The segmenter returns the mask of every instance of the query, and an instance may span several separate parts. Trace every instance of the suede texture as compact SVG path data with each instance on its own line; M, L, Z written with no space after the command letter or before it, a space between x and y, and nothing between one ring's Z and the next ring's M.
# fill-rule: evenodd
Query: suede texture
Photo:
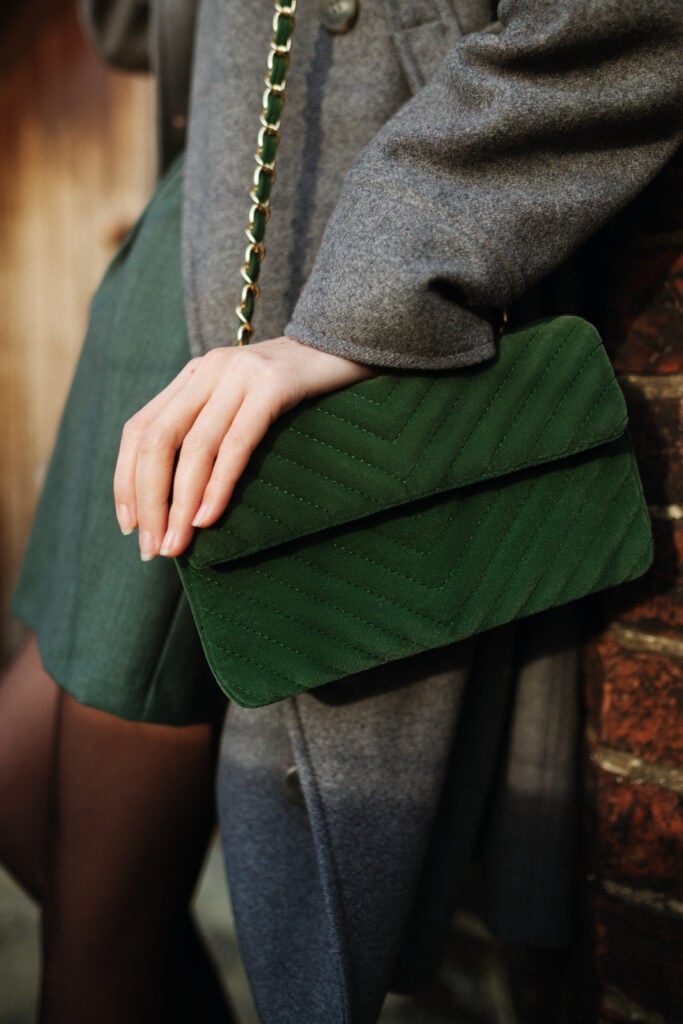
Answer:
M209 663L225 694L243 706L257 707L328 682L467 637L635 577L647 569L652 555L651 531L635 460L625 432L626 413L623 398L596 331L579 318L563 317L514 331L501 340L499 356L490 366L459 374L387 376L367 381L294 412L274 427L253 457L222 524L201 532L179 569Z

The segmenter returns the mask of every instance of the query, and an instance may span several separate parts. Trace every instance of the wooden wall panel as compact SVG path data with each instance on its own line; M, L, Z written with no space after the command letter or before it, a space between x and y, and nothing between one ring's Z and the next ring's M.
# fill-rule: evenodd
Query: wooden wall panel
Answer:
M0 574L1 615L0 652L4 658L19 642L22 629L8 617L8 605L66 393L85 330L88 301L117 243L138 214L152 188L155 157L151 82L145 77L120 74L105 69L91 51L78 23L73 4L67 3L42 23L39 4L33 4L36 32L19 34L24 48L0 77L0 409L3 421L0 433L0 542L5 553Z

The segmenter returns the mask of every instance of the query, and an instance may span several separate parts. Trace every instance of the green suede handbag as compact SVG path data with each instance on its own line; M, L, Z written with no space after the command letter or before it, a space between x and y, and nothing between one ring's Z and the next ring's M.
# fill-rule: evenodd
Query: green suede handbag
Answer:
M591 325L575 317L558 317L504 333L495 361L456 373L389 373L304 404L279 420L253 455L225 515L216 526L200 530L177 565L211 669L227 696L244 706L263 705L363 670L438 647L641 575L652 561L651 526L629 437L624 400L598 334ZM248 342L260 264L295 4L276 6L269 86L265 95L242 301L238 310L240 343Z

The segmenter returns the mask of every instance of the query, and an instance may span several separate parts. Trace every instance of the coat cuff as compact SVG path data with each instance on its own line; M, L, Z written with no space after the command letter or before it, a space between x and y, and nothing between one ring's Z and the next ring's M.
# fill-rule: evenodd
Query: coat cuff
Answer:
M480 281L493 282L507 292L519 291L518 272L485 238L457 215L445 219L440 198L413 197L390 185L385 189L351 172L327 229L313 269L284 332L305 344L372 366L426 370L457 368L476 364L495 356L497 327L502 313L492 305L492 290L481 289Z

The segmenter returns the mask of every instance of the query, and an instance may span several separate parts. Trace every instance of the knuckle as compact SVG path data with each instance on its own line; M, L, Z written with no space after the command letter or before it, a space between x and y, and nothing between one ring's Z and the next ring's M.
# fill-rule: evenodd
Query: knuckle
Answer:
M225 349L221 347L217 347L208 350L200 359L200 360L205 367L214 368L221 364L225 361Z
M229 432L225 437L221 446L221 453L230 456L241 456L245 453L250 451L251 446L245 435L239 432Z
M213 508L218 514L222 514L227 504L228 499L235 483L235 479L224 472L218 476L214 475L207 484L204 494L204 501Z
M166 499L161 500L157 494L148 494L144 492L138 492L137 499L137 509L140 518L150 522L163 518L167 511L167 503Z
M251 371L257 380L263 385L276 381L280 377L282 370L274 361L258 351L253 351L249 353Z
M258 354L260 365L260 371L261 375L264 380L275 380L280 379L282 372L282 366L273 359L262 354Z
M122 430L122 440L125 442L135 441L139 436L141 432L141 422L137 414L127 420L124 424Z
M188 496L181 495L175 495L169 516L169 525L173 527L185 527L196 510L196 502L190 501Z
M139 441L139 447L142 454L155 454L167 450L170 446L170 439L167 431L162 428L156 426L146 427L140 436Z
M182 452L184 456L188 457L194 461L198 459L207 459L210 455L210 444L207 438L195 432L190 431L186 436L182 444Z

